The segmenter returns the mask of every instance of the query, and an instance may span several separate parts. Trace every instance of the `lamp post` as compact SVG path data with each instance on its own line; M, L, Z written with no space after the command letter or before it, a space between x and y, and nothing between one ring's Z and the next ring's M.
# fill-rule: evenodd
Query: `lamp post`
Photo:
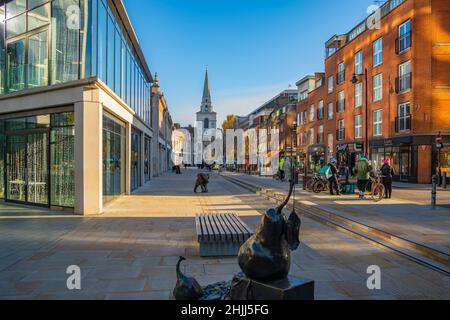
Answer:
M368 72L366 67L364 73L360 74L353 74L352 80L351 81L354 85L358 83L359 81L358 77L360 77L364 76L365 86L364 84L365 98L365 135L364 152L366 157L369 158L369 127L369 117L368 96Z

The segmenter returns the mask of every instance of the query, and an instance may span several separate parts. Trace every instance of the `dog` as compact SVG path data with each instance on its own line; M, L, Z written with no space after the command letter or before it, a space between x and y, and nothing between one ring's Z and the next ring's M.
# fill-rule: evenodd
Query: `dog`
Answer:
M197 178L194 190L194 193L198 193L197 192L198 187L201 187L202 193L208 193L208 189L207 187L209 183L210 176L206 174L202 173L201 173L197 175Z

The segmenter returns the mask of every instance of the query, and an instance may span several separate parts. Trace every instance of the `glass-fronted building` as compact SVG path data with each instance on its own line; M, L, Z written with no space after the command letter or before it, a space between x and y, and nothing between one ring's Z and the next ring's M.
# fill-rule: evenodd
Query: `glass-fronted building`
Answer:
M151 178L152 123L157 123L152 114L151 101L151 86L153 79L121 0L0 0L0 197L6 201L50 207L67 208L81 214L100 213L104 204L139 187Z

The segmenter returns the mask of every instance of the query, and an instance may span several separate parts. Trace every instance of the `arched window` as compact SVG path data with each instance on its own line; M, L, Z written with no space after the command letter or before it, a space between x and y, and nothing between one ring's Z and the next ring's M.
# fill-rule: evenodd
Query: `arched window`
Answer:
M204 120L204 129L209 129L209 119L207 118L205 119Z

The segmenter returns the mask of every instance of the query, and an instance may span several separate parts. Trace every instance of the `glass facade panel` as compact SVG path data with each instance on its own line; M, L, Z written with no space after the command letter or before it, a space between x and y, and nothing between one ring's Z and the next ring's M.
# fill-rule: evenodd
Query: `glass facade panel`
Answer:
M75 177L74 136L74 128L70 121L65 122L60 120L66 117L73 117L73 113L63 113L54 118L56 120L54 124L59 127L53 128L51 132L51 204L55 206L66 207L74 207L75 201Z
M139 166L141 151L141 136L139 131L132 129L131 140L131 190L135 190L139 187L140 183L140 164Z
M103 202L106 203L125 193L125 160L126 156L125 145L125 127L104 114L103 121Z
M53 54L52 58L53 62L52 71L52 84L58 84L78 79L79 59L79 33L77 29L73 29L67 28L68 22L67 10L72 6L77 4L78 0L55 0L52 4L52 10L53 14L52 21L53 30L52 39Z
M25 12L26 8L27 0L14 0L6 3L6 18L9 18L17 15L21 13Z
M107 54L107 12L105 7L101 1L99 1L98 10L98 68L98 77L106 82L107 60L106 58Z
M27 15L23 14L22 15L12 18L6 21L6 34L7 38L11 38L15 36L19 35L25 32L26 30L26 16Z
M28 26L27 24L28 31L33 30L42 26L47 25L50 21L50 4L47 4L27 12Z
M48 84L48 32L46 31L29 37L28 46L29 46L28 55L28 86L29 88L44 86Z
M114 23L111 17L109 17L108 20L108 29L107 52L107 77L106 82L109 87L113 90L115 90L115 28Z
M17 91L21 90L25 88L25 40L19 40L12 43L7 44L7 65L8 81L7 85L10 91Z

